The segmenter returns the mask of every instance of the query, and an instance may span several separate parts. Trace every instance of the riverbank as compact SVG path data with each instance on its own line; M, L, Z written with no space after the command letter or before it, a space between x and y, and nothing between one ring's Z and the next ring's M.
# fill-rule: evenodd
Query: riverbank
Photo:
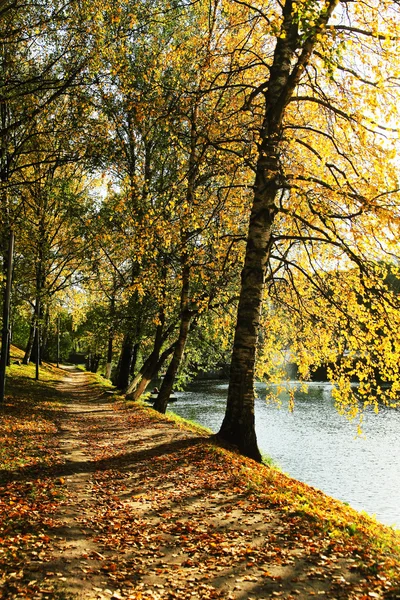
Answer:
M283 471L294 478L323 491L328 495L347 503L355 509L375 516L381 522L400 529L400 446L399 442L400 420L400 410L382 408L377 415L372 408L365 411L361 435L357 429L359 422L357 418L351 422L337 411L332 394L332 385L322 382L310 383L306 390L298 390L298 382L289 382L288 386L294 395L294 411L288 408L290 396L287 390L280 393L281 404L265 400L270 393L276 393L276 386L256 383L255 388L258 395L255 404L256 429L258 442L261 452L270 455ZM218 431L224 417L229 384L209 381L191 384L184 392L177 393L177 400L169 408L174 413L202 424L214 432Z
M305 600L315 596L334 599L400 598L400 535L317 491L270 468L259 465L217 445L205 432L157 415L152 409L136 405L130 408L107 393L103 383L94 376L77 371L47 370L41 383L34 382L26 368L15 365L9 387L7 403L1 417L1 435L6 441L1 456L0 594L1 598L83 598L178 599L201 598L247 599L278 598Z

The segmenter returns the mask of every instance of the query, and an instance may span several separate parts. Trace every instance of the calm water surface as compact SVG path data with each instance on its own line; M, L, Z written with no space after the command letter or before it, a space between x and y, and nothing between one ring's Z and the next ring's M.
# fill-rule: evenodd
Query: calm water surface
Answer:
M261 451L271 456L285 472L297 479L319 488L329 495L346 502L358 510L363 510L385 523L400 528L400 411L384 409L377 415L371 411L365 417L363 428L363 437L356 437L356 423L348 421L336 413L331 395L331 385L324 383L311 383L307 393L296 392L294 413L288 411L284 396L282 407L266 403L266 385L257 383L256 424L258 440ZM177 394L179 400L170 406L171 410L181 416L195 421L217 432L224 416L228 384L215 381L206 381L194 384L186 391Z

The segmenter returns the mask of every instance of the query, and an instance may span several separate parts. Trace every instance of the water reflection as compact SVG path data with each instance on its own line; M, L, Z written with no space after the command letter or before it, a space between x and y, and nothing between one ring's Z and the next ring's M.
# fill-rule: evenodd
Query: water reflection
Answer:
M281 393L282 405L281 409L274 403L266 403L267 390L265 384L257 384L256 427L260 450L272 456L285 472L298 479L323 490L327 494L347 502L357 509L373 514L384 523L400 528L400 411L384 409L377 415L371 410L365 416L363 427L363 437L357 437L356 424L339 415L334 408L330 385L325 383L311 383L307 393L295 391L295 410L291 414L287 408L288 393ZM186 391L178 394L178 401L171 406L171 410L180 416L196 421L216 432L221 424L225 409L228 383L205 381L194 384Z

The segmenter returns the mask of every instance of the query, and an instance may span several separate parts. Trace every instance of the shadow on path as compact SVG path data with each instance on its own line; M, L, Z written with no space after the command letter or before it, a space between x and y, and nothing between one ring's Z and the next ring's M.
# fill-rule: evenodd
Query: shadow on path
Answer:
M198 600L253 600L277 597L283 600L308 600L316 595L332 600L365 600L367 590L374 594L373 579L361 571L354 557L360 550L354 546L348 551L325 533L330 521L316 512L311 515L284 503L282 489L298 484L285 476L268 470L215 448L215 436L204 436L176 425L147 409L136 406L131 410L114 410L113 397L87 374L73 367L64 367L65 381L56 383L57 398L62 397L63 411L55 407L53 416L58 425L56 462L44 468L30 467L0 471L2 482L14 482L29 493L29 483L46 479L61 492L59 500L45 498L54 513L45 523L26 513L26 522L19 521L20 534L47 535L49 545L43 557L35 550L23 567L25 581L40 581L38 595L28 597L49 600L71 598L90 600ZM323 502L324 494L300 484L298 494L304 494L304 502ZM330 511L335 509L334 500L326 499ZM65 591L44 593L46 589L60 590L60 580Z
M60 463L48 468L24 467L15 471L0 470L0 482L5 483L16 480L21 481L29 481L40 474L50 477L63 477L78 473L93 473L97 471L106 471L106 470L132 467L137 463L159 456L166 456L197 445L204 444L207 440L203 437L196 437L198 438L179 439L166 443L160 444L148 449L119 454L112 458L96 460L74 461L70 461L67 459L65 463ZM91 411L97 413L102 411Z

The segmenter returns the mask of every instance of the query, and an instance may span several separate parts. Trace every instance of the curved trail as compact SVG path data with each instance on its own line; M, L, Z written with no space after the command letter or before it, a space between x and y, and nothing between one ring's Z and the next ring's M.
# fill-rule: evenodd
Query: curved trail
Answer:
M64 411L59 429L60 464L51 475L57 477L66 494L55 516L58 524L51 536L52 553L37 576L42 582L42 598L110 599L153 600L170 599L189 600L218 598L237 600L277 598L306 600L315 596L339 600L364 598L362 590L356 586L366 583L353 568L355 561L351 557L317 554L310 541L295 529L285 512L259 499L243 482L243 478L233 467L230 471L224 458L211 448L207 438L138 408L128 411L114 405L112 396L95 383L90 375L69 368L66 377L57 387L63 396ZM46 582L60 591L46 596Z
M47 565L47 570L57 574L60 582L65 582L65 592L75 598L118 599L123 597L102 570L106 560L115 557L112 548L108 551L95 540L98 529L95 524L99 516L104 514L104 504L94 482L95 473L107 472L109 466L119 466L132 449L137 448L153 450L156 440L168 443L193 437L189 432L183 432L167 424L161 437L159 427L147 427L145 433L141 431L139 440L138 432L127 427L126 416L112 409L113 398L93 385L88 374L72 367L64 366L67 374L63 382L57 386L64 396L64 417L60 426L60 448L65 459L65 467L60 477L66 487L67 497L60 515L62 526L58 532L55 555L52 563ZM116 457L116 465L112 465L112 457ZM114 549L118 552L118 546Z

